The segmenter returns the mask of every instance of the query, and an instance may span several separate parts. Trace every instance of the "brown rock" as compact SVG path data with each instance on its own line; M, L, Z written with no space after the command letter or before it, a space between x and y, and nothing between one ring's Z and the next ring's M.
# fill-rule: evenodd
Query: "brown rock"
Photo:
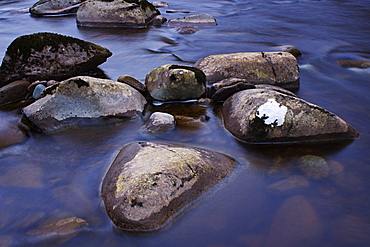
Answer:
M315 246L320 243L320 238L322 234L323 225L315 210L305 197L298 195L286 200L277 212L272 223L266 242L268 247L282 246L287 247L295 247L299 246L304 247Z
M27 89L30 84L30 82L22 80L18 80L4 86L0 88L0 105L2 105L18 101L25 99L26 95L27 95L28 91Z
M267 187L268 191L274 193L285 193L298 190L309 187L310 186L309 182L305 177L298 175L293 175L288 178L277 182Z
M0 120L0 149L4 148L11 145L19 143L23 141L25 137L25 134L15 125L5 120L1 119Z

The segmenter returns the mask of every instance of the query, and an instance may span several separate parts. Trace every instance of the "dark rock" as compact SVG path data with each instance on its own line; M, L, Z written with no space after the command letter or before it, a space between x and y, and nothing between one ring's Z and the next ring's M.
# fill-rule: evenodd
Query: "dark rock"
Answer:
M266 89L273 90L277 92L281 93L295 97L296 97L296 94L290 91L280 87L267 84L259 84L255 85L255 88L260 89Z
M121 75L117 80L117 81L128 84L129 85L137 90L142 93L144 93L146 92L146 88L145 85L138 80L131 76L127 75Z
M337 64L344 68L358 68L365 69L370 67L370 63L369 61L359 60L340 60L336 62L339 63Z
M283 45L285 46L281 46L277 48L282 51L291 53L294 57L298 57L302 55L301 51L297 48L295 46L289 45Z
M204 73L200 70L194 67L178 65L169 65L164 65L153 70L148 73L145 80L145 84L150 95L156 100L163 101L167 101L197 99L201 97L205 92L205 77Z
M235 165L235 161L231 158L222 154L207 150L171 144L143 142L136 142L123 147L104 178L102 186L102 195L108 215L118 227L130 230L155 230L167 223L178 211L196 198L221 179L230 174Z
M152 23L155 26L159 27L163 25L167 20L164 16L160 15L156 15L152 20L151 24Z
M0 87L18 79L25 79L30 81L55 79L56 80L68 78L90 70L105 62L112 54L109 50L95 44L71 37L50 33L36 33L19 37L11 43L7 50L0 69Z
M178 27L176 30L178 33L183 34L192 34L196 32L201 31L197 28L192 26L180 26L182 27Z
M145 97L133 88L125 84L106 79L100 79L84 76L74 77L45 89L44 93L50 91L51 94L48 94L27 107L23 108L23 112L29 120L35 124L41 131L50 132L73 125L77 125L84 120L93 119L110 116L115 117L132 117L136 116L137 112L142 112L146 103Z
M223 87L218 90L212 95L212 99L215 101L224 101L232 95L237 92L248 89L252 89L256 87L252 84L240 82L239 83L229 86Z
M238 78L247 80L248 83L255 84L269 84L282 87L288 89L299 89L299 72L297 60L294 56L287 52L251 52L249 53L237 53L213 55L203 58L197 61L194 66L200 69L205 73L208 82L213 82L222 80L228 78Z
M124 1L120 0L114 0L110 1L102 0L95 0L91 1L88 1L79 8L77 12L77 23L79 26L96 27L118 27L141 28L147 27L153 18L160 13L153 5L145 0L128 0Z
M176 124L175 119L171 114L160 112L154 112L150 117L147 122L145 128L146 131L151 133L165 131L169 130L174 129Z
M327 177L331 174L329 165L325 160L325 159L319 156L311 155L305 155L298 159L298 164L301 169L306 176L313 179L322 179Z
M190 15L185 17L173 19L170 19L168 23L171 26L176 26L193 25L195 24L199 26L216 26L217 24L216 19L212 16L208 14L199 14L195 15Z
M272 90L266 89L249 89L234 94L225 101L222 108L222 114L225 126L234 136L243 141L250 143L277 143L335 141L357 138L359 134L356 130L343 120L334 114L318 106L298 98Z
M25 99L26 96L28 92L27 89L30 84L30 82L22 80L18 80L20 81L15 81L0 88L0 105L2 105L18 101Z
M33 15L62 15L76 13L77 9L87 0L40 0L34 4L29 10L29 12Z

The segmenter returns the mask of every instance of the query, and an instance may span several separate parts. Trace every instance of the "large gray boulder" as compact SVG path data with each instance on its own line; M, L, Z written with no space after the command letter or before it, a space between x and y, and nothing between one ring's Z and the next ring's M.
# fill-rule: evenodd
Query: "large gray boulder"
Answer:
M250 143L273 143L296 142L314 142L350 139L358 137L359 133L352 127L342 119L336 115L318 106L293 96L267 88L257 89L258 88L241 91L234 94L224 102L222 109L222 114L225 126L234 136L243 141Z
M154 17L161 13L150 3L145 0L128 0L124 1L120 0L112 0L108 1L104 0L94 0L92 1L88 1L79 8L77 12L77 23L79 26L96 27L118 27L141 28L147 27Z
M118 227L130 230L152 230L157 229L167 222L182 208L224 177L230 174L236 164L233 159L225 155L211 151L198 148L194 148L171 144L146 142L136 142L122 148L103 180L102 189L102 195L108 215Z
M132 117L136 116L137 112L142 112L147 102L142 94L130 86L126 84L106 79L101 79L85 76L81 76L68 79L45 89L43 93L51 93L33 103L27 107L23 108L23 112L29 120L33 123L40 129L45 132L52 132L71 125L76 125L85 121L109 116L122 118L123 117Z
M167 64L154 69L148 73L145 80L145 84L147 89L149 93L155 100L164 101L171 101L182 100L197 99L201 97L205 92L206 86L205 87L206 78L203 72L197 68L188 66L176 65Z
M38 0L31 8L30 6L29 12L33 15L41 16L42 15L62 15L69 14L77 12L77 10L82 4L82 3L87 0Z
M246 79L247 83L258 84L269 84L282 87L288 89L299 89L299 70L296 58L291 54L287 52L245 52L243 53L236 53L212 55L202 58L196 62L194 66L200 69L205 73L208 82L214 82L229 78L233 78Z
M89 71L95 68L106 61L112 54L109 50L98 45L75 38L53 33L36 33L34 34L21 36L14 40L8 47L0 68L0 87L19 79L25 79L29 81L44 80L63 80L81 73Z

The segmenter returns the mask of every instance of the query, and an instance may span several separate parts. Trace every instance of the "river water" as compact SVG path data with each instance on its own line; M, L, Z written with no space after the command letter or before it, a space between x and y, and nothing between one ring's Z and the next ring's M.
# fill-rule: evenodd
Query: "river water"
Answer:
M160 9L163 15L169 19L192 14L208 13L216 18L218 26L201 27L199 32L188 35L179 34L176 29L165 26L141 30L77 28L74 16L39 18L29 16L27 9L34 1L0 0L0 60L4 56L7 46L18 36L38 32L53 32L71 36L96 43L113 51L113 56L100 67L109 78L116 80L120 75L127 74L143 80L148 72L154 68L168 63L190 65L201 58L211 54L254 51L276 51L280 45L294 45L304 53L298 60L302 85L296 95L340 116L360 132L361 136L352 142L343 144L272 146L250 146L237 141L223 128L216 109L195 103L159 107L154 109L201 118L207 115L209 120L193 126L179 126L170 133L159 135L146 135L140 131L145 119L138 118L114 124L69 130L51 135L33 133L21 143L0 150L0 246L251 246L370 246L370 190L369 133L370 108L369 86L370 69L352 69L339 67L336 60L347 59L370 60L370 2L366 0L196 0L180 1L168 0L169 7ZM106 214L99 193L102 179L119 148L131 142L140 140L171 142L218 151L233 157L240 163L234 173L180 213L165 229L148 233L126 232L116 229ZM296 165L296 159L307 154L321 156L332 166L332 175L322 180L308 179ZM35 230L53 221L69 217L78 217L87 221L90 226L72 234L36 234ZM302 176L308 181L307 185L280 192L276 184L293 176ZM0 109L0 118L16 123L21 116L19 105ZM185 11L190 13L166 13L168 9Z

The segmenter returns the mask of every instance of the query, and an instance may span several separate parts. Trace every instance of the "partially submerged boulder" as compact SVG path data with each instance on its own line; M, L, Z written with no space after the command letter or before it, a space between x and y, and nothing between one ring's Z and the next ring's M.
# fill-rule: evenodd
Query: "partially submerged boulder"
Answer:
M123 147L104 178L102 186L102 195L108 215L118 227L129 230L155 230L167 223L179 210L202 194L208 188L216 183L221 179L230 174L236 164L233 159L225 155L211 151L198 148L194 148L171 144L146 142L136 142Z
M196 62L194 66L200 69L205 73L208 82L214 82L229 78L234 78L245 79L248 83L257 84L269 84L282 87L288 89L299 89L299 70L297 60L293 55L287 52L245 52L243 53L236 53L212 55L202 58Z
M205 92L205 80L206 78L203 72L197 68L188 66L176 65L167 64L154 69L148 73L145 80L145 84L149 93L155 100L164 101L186 100L193 99L199 99Z
M68 79L45 89L44 93L52 92L27 107L23 108L23 112L30 121L43 131L48 132L59 130L61 128L82 123L86 120L109 116L122 118L123 117L132 117L136 116L137 112L143 112L146 102L143 95L133 88L126 84L106 79L101 79L85 76L81 76Z
M352 139L358 137L359 133L351 126L342 119L334 114L318 106L293 96L266 88L262 89L251 89L238 92L233 95L224 102L222 109L222 115L224 119L224 125L234 136L243 141L250 143L275 143L298 142L314 142Z
M161 13L150 3L145 0L128 0L124 1L120 0L94 0L92 1L88 1L79 8L77 12L77 23L79 26L96 27L118 27L139 28L143 28L147 27L154 17Z
M171 26L184 26L189 25L208 26L216 26L217 24L216 19L212 16L208 14L198 14L194 15L191 15L180 18L170 19L168 23Z
M62 15L76 13L78 8L82 5L82 3L86 1L87 0L39 0L39 1L35 3L31 8L30 6L29 12L33 15L41 16L44 15Z
M112 54L109 50L98 45L75 38L53 33L36 33L34 34L21 36L14 40L8 47L0 69L0 87L19 79L25 79L29 81L54 79L57 80L63 80L81 73L89 71L95 68L106 61Z

